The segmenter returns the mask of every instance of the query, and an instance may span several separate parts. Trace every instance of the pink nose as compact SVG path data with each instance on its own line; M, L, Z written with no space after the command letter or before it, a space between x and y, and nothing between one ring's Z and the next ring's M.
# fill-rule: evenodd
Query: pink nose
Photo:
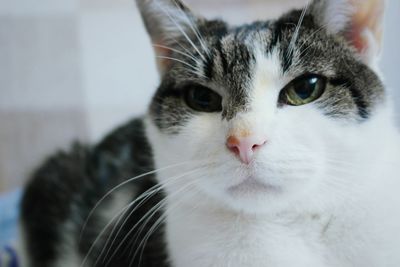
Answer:
M258 138L254 136L243 137L229 136L226 144L229 150L233 152L234 154L238 156L243 163L248 164L252 161L254 153L255 150L261 147L267 143L266 139L260 138Z

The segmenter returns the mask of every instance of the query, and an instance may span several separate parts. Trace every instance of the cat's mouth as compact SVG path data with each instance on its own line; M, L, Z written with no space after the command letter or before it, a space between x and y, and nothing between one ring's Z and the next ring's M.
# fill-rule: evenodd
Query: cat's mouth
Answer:
M281 190L281 188L275 185L267 184L252 176L251 176L237 184L229 187L227 191L232 195L236 195L240 194L241 195L245 194L270 193L279 193Z

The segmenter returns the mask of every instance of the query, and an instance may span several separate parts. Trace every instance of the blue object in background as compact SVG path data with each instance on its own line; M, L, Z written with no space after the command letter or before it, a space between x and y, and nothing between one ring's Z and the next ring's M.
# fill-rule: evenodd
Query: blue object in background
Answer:
M16 252L13 248L9 247L5 247L3 252L0 252L0 267L19 267L18 257L17 256Z
M7 246L13 243L17 238L18 219L19 213L19 206L22 193L20 189L15 191L11 192L0 195L0 251Z

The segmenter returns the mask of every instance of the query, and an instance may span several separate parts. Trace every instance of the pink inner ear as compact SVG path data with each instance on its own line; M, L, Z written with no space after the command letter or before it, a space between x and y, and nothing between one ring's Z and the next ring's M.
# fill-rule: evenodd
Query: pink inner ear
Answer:
M171 55L171 50L165 47L157 46L154 47L155 51L157 57L158 56L157 60L158 62L159 67L160 67L163 69L167 68L169 66L170 60L166 58L162 58L165 57L170 57Z
M355 23L354 25L353 23L353 28L348 32L347 37L347 38L352 44L356 49L357 51L361 53L367 50L369 46L368 45L368 41L363 34L364 30L366 29L364 25L364 24L359 23Z
M366 30L370 31L370 32L375 39L376 43L380 45L382 38L382 23L384 11L384 0L351 0L356 12L352 18L352 24L347 35L347 37L352 43L359 52L362 53L366 51L370 48L368 40L364 34Z
M156 42L153 46L155 52L157 64L158 68L161 73L163 73L169 68L171 61L172 60L168 58L170 58L172 54L172 50L167 47L169 46L163 44L162 42Z

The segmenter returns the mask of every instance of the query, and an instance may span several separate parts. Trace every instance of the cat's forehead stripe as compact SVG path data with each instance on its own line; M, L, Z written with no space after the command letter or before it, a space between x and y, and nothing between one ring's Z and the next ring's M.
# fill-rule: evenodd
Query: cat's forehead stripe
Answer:
M248 46L245 41L247 37L247 32L243 30L241 31L235 31L223 37L219 41L219 51L220 65L219 67L220 71L223 75L216 78L217 82L227 91L227 98L225 108L223 113L223 117L229 120L233 118L237 112L246 110L248 106L248 88L252 75L252 67L255 61L255 56L251 47Z

